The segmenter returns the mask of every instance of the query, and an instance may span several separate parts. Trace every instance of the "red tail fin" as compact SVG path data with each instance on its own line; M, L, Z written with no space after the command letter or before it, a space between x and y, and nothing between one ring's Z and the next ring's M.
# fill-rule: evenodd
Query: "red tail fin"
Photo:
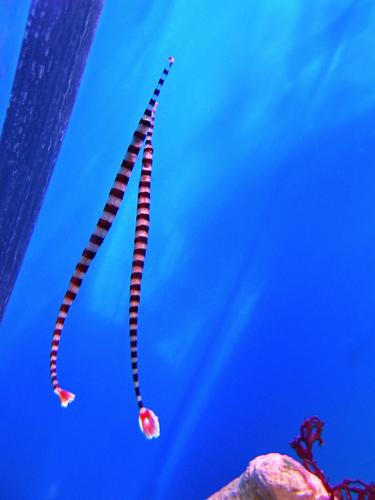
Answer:
M139 416L139 422L141 430L145 434L146 438L150 439L159 437L160 433L160 429L158 417L156 415L152 410L145 408L141 408Z
M54 391L58 396L60 400L60 402L63 407L67 407L69 403L71 403L75 398L75 394L60 388L56 388Z

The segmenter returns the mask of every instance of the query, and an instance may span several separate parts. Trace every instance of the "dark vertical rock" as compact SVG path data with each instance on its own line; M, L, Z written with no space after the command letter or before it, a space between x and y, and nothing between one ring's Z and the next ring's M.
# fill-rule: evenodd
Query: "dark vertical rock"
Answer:
M1 320L17 276L57 158L76 96L102 7L103 0L33 0L31 6L10 99L0 139L0 316Z

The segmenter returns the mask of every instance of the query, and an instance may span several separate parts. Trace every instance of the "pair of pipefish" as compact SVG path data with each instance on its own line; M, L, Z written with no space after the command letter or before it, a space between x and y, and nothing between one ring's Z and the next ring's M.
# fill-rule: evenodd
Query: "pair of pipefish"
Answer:
M60 387L57 377L57 355L63 327L70 308L78 293L89 267L110 229L123 199L128 182L142 145L145 143L138 194L136 224L133 257L130 281L129 323L131 364L133 383L139 410L139 426L147 438L159 437L160 431L159 422L155 412L143 406L138 377L138 356L137 349L138 315L142 276L148 240L150 215L150 187L153 157L152 139L157 102L161 89L175 59L170 57L142 117L138 124L109 194L106 204L94 230L76 266L70 281L57 317L52 342L50 357L50 374L54 392L58 395L61 405L66 408L75 398L75 394Z

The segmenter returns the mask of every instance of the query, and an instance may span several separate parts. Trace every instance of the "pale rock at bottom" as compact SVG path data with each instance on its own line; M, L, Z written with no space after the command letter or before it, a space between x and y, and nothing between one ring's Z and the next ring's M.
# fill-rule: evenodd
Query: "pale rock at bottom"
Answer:
M277 453L270 453L270 454L258 456L250 462L247 468L242 475L232 481L226 486L216 493L209 497L209 500L225 500L229 499L244 500L329 500L330 496L326 490L318 477L311 473L303 466L291 457Z

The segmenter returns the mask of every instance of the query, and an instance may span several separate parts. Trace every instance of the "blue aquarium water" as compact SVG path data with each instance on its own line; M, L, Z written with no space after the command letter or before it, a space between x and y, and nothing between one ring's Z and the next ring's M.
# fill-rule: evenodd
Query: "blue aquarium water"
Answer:
M192 500L207 497L243 471L251 458L271 451L294 455L288 444L305 418L315 414L325 421L325 445L317 453L319 462L333 484L347 477L375 481L375 54L375 6L370 0L258 1L165 0L128 2L106 0L65 137L37 223L0 330L0 500ZM74 267L99 217L124 154L169 55L176 59L161 94L155 126L150 235L142 287L139 329L139 371L144 402L158 414L162 432L157 440L146 440L138 427L138 412L132 384L128 340L129 285L140 161L136 166L116 221L91 267L66 322L59 353L59 378L63 387L76 393L76 400L67 409L60 407L49 380L49 352L56 317ZM1 4L0 118L5 116L29 8L28 0L10 0Z

